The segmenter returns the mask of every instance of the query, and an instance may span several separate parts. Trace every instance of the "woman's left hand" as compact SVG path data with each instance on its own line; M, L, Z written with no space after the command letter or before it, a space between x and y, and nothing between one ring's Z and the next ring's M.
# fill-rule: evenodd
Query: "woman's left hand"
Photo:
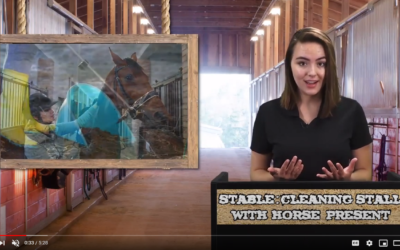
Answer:
M325 179L342 180L346 181L350 180L352 174L354 170L356 162L357 162L357 158L353 158L350 162L349 164L350 165L345 168L344 169L340 163L336 163L336 168L335 165L330 161L328 161L328 165L331 171L328 171L324 166L322 169L325 174L317 174L317 177Z

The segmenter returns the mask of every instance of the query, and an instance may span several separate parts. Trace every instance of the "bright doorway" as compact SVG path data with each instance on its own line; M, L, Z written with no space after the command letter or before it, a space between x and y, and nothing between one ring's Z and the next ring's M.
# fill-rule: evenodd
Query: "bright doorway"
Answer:
M242 74L200 74L199 103L200 136L199 140L200 148L224 148L249 147L250 128L249 84L251 79L250 75Z

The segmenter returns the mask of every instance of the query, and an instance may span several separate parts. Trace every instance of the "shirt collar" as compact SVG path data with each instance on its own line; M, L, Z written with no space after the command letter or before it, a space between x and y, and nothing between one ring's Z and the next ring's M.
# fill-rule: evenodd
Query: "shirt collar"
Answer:
M285 108L281 106L281 108L284 112L290 116L295 117L299 117L299 111L297 105L294 105L296 106L292 109L285 109ZM323 102L321 102L319 111L318 116L319 117L322 111L322 107L324 103L324 100L321 101Z

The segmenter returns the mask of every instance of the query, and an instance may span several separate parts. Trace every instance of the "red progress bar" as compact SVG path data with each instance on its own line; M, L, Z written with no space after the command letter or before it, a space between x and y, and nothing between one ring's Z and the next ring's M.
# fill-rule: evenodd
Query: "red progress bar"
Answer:
M22 237L22 236L26 237L26 235L0 235L0 236L13 237Z

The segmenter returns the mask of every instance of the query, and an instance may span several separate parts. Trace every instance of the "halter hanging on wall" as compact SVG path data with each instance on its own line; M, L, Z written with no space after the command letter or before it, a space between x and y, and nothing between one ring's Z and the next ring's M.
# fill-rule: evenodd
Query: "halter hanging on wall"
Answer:
M368 126L382 126L387 127L389 126L388 123L380 123L370 122L369 121ZM371 137L375 136L374 135L374 128L372 131ZM382 132L381 135L383 135Z

